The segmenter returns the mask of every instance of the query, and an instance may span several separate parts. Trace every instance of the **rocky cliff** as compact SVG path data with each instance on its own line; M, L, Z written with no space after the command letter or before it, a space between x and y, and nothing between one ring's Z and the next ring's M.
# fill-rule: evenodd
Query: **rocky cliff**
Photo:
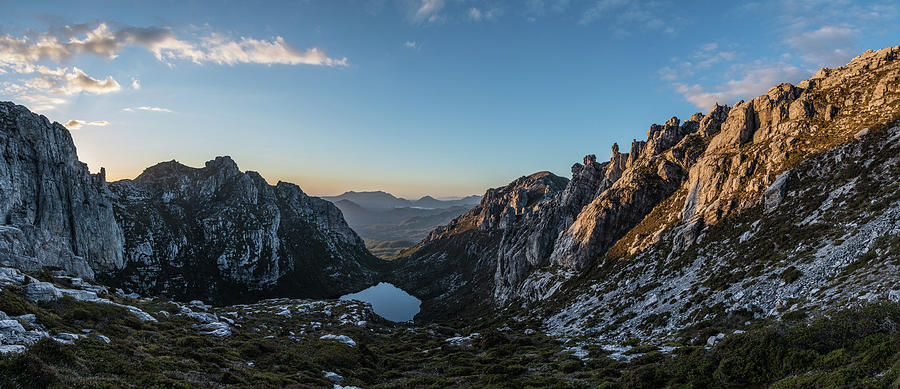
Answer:
M186 299L201 298L224 303L274 296L307 297L333 297L366 287L373 282L381 262L367 251L361 239L347 226L340 211L328 201L306 195L297 185L281 182L272 187L256 172L241 172L229 157L218 157L199 170L171 161L148 168L138 178L107 184L104 170L92 175L85 164L79 161L68 129L13 103L0 102L0 141L3 147L0 162L0 264L38 273L45 267L56 268L80 277L103 280L109 285L149 294L163 294Z
M790 191L794 169L845 147L861 147L867 133L888 134L900 114L900 46L864 53L842 68L824 69L805 82L776 85L766 94L730 107L716 105L706 114L695 114L682 123L677 117L649 128L646 141L633 141L629 152L623 155L614 144L610 161L599 164L592 155L572 167L572 180L533 203L525 217L505 218L503 223L480 223L471 213L436 231L399 262L406 273L442 260L455 276L443 276L430 283L425 279L402 286L432 285L422 294L424 317L448 317L442 309L474 303L461 298L462 286L492 278L492 282L482 282L475 294L490 297L477 300L482 309L536 305L550 327L572 330L566 319L584 326L586 321L620 324L627 313L633 326L648 318L638 308L626 309L609 294L602 298L598 291L627 290L649 300L647 293L661 286L654 280L663 276L691 274L705 279L711 275L692 272L688 259L736 236L712 236L714 231L731 228L734 218L753 216L760 224L778 212L791 212L783 204ZM757 247L784 255L781 271L800 268L797 253L785 252L791 241L783 241L779 244ZM485 196L480 209L514 209L519 199ZM744 252L735 255L736 266L706 271L740 272L757 264ZM855 176L861 173L839 163L825 170L803 175ZM863 206L843 218L857 224L873 216ZM454 226L480 226L481 235L462 239L467 230ZM714 304L711 300L685 309L697 315ZM886 183L899 179L888 171L877 179ZM746 281L742 276L725 277L729 286ZM779 230L792 229L789 221L780 219ZM518 180L503 189L491 191L509 191L521 186ZM698 287L691 279L677 278L678 282ZM593 310L608 311L607 317L589 313ZM665 269L653 263L672 261ZM893 138L888 135L877 135L883 142ZM776 302L770 301L759 306L774 307ZM845 255L859 256L866 251Z
M297 185L281 182L272 187L256 172L242 172L230 157L219 157L200 168L188 167L175 161L163 162L147 169L135 179L110 183L117 219L125 232L124 270L113 275L111 282L145 294L163 294L188 299L204 298L219 302L245 301L270 296L332 297L366 287L374 280L374 271L380 261L369 254L362 240L348 227L340 211L330 202L306 195Z
M51 123L46 117L32 113L24 107L7 102L0 102L0 199L0 264L35 271L43 266L58 267L83 277L93 277L95 271L113 271L123 266L123 235L114 218L104 171L91 175L86 165L78 161L75 146L68 130L58 123Z

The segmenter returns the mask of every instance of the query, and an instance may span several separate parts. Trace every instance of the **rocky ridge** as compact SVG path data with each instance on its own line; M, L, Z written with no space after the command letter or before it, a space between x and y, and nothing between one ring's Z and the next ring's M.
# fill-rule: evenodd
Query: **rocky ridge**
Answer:
M0 140L3 156L0 160L0 265L35 272L53 268L82 279L98 279L111 286L147 294L164 294L186 300L205 297L217 303L253 300L268 297L334 297L366 287L374 281L380 262L366 250L363 242L347 225L340 211L328 201L306 195L297 185L281 182L271 187L257 172L241 172L230 157L218 157L198 170L170 160L147 169L136 179L107 184L104 170L92 175L85 164L79 161L71 135L65 127L18 105L0 101Z
M74 143L68 131L58 123L51 123L46 117L32 113L24 107L0 101L0 144L2 151L0 162L0 265L16 267L29 270L38 270L43 266L59 267L82 277L93 277L95 271L115 270L123 266L122 248L124 243L122 231L115 222L104 170L92 175L85 164L78 161Z
M482 273L493 273L493 282L482 283L485 309L535 304L555 307L544 312L548 327L563 333L592 320L619 328L626 313L647 319L639 310L624 312L611 295L578 309L577 295L589 300L596 290L610 290L615 281L621 290L628 279L641 294L654 287L662 269L649 274L620 273L622 268L642 269L641 263L650 259L676 261L715 243L709 240L710 231L761 206L774 213L788 195L792 173L785 173L815 156L861 140L868 133L883 133L900 114L900 61L896 61L900 46L865 53L841 68L825 69L798 85L780 84L764 95L729 107L716 105L707 115L696 114L682 124L676 117L661 125L651 125L646 141L634 141L628 154L620 154L615 144L610 161L597 165L592 155L573 167L573 179L529 212L540 217L508 219L506 224L481 224L470 212L449 225L483 225L480 240L454 240L459 236L440 228L399 263L405 271L413 272L422 265L444 260L448 269L467 269L437 278L430 289L410 289L422 299L424 316L441 317L440 309L432 310L429 305L446 308L470 302L459 298L462 286L486 277ZM484 197L481 209L504 209L515 205L508 199ZM664 270L676 274L691 269L680 263ZM602 318L588 311L609 309L611 314ZM839 164L828 171L834 175L847 174ZM734 276L730 282L740 284L745 280ZM762 220L772 213L756 215ZM861 218L863 213L846 217Z
M379 261L368 253L361 238L346 224L340 211L330 202L306 195L297 185L281 182L271 186L256 172L242 172L230 157L218 157L201 168L192 168L174 161L164 162L149 168L133 180L122 180L110 184L117 220L123 228L126 243L124 248L125 268L111 278L111 282L146 295L163 294L184 299L202 298L221 303L281 296L332 297L367 287L373 280Z

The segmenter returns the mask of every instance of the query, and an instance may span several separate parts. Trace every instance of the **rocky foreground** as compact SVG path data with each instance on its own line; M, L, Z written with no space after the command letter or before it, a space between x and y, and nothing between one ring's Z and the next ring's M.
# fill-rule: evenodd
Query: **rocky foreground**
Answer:
M433 324L391 323L376 316L368 305L356 301L273 299L252 304L212 307L198 300L185 304L159 298L142 298L50 271L30 275L9 267L0 270L0 387L82 388L159 387L319 387L336 389L358 387L610 387L743 387L773 384L777 387L887 387L900 381L900 333L900 304L877 304L849 310L831 312L829 318L807 322L803 316L791 315L775 321L750 317L741 330L720 331L716 325L699 325L662 344L635 337L616 343L583 345L577 337L564 343L540 332L540 322L506 317L477 321L462 329Z

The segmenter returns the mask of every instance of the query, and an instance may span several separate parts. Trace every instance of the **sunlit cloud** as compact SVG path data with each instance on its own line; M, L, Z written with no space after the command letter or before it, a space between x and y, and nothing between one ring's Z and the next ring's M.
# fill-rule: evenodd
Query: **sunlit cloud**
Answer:
M134 78L132 78L132 89L136 90L140 90L141 88L141 84L139 80Z
M110 123L107 121L91 121L77 120L73 119L68 121L65 125L65 127L71 130L80 128L84 126L106 126Z
M128 108L124 108L121 110L127 112L144 111L158 112L169 113L174 113L174 111L166 108L150 106L138 106L140 107Z
M850 27L830 26L825 26L809 31L790 37L786 41L801 57L805 61L817 67L832 67L842 65L848 62L859 50L855 42L861 33L859 30Z
M727 104L733 104L736 100L750 98L766 93L770 87L783 82L794 82L803 77L806 73L798 67L783 63L767 65L762 63L755 63L744 67L738 73L743 74L740 78L730 79L718 86L710 88L696 84L674 83L675 90L683 95L685 99L700 108L705 109L712 107L714 103Z

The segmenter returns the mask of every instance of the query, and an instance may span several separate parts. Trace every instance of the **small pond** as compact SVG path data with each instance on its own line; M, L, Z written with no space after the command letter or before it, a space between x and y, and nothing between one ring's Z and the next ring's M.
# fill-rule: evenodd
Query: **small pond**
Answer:
M356 300L366 302L371 304L375 313L384 318L391 321L400 322L412 320L415 315L419 312L421 301L399 288L389 283L382 282L376 285L359 292L345 295L339 298L342 300Z

